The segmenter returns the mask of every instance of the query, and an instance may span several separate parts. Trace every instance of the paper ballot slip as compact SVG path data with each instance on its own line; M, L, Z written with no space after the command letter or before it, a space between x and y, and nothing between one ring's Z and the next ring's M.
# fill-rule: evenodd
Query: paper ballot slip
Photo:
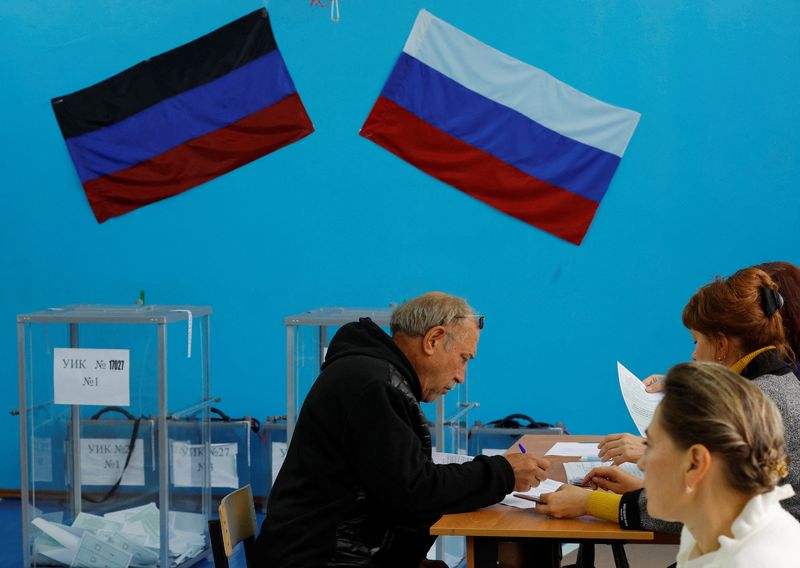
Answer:
M622 395L628 410L641 436L646 436L645 432L653 417L656 408L663 397L663 393L651 393L647 392L644 384L626 368L619 362L617 364L618 368L619 382Z
M586 475L595 468L601 466L611 466L613 462L565 462L563 465L567 479L570 484L581 484ZM644 478L644 473L634 464L626 462L619 466L624 471L639 478Z
M462 464L473 460L474 456L459 454L439 452L432 452L432 461L436 464L440 465L449 464Z
M550 493L558 490L563 484L558 481L550 479L544 479L537 487L533 488L526 492L514 492L508 495L501 503L510 506L521 508L535 508L535 504L539 502L540 496L544 493Z

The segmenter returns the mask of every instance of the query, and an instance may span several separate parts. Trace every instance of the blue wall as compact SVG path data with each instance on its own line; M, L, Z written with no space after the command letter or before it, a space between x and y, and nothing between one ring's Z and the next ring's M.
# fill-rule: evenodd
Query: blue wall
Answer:
M430 0L426 3L342 0L340 24L330 23L327 11L300 0L271 0L269 7L278 43L317 131L310 137L185 194L98 225L91 214L49 105L50 98L88 86L145 58L177 46L261 6L256 0L141 0L7 0L0 3L2 154L0 356L5 364L0 409L17 408L15 314L70 303L131 303L144 288L150 303L208 304L213 307L213 386L230 413L261 416L284 413L284 316L321 305L386 305L434 288L462 295L487 316L487 326L472 370L471 398L482 403L474 418L489 420L519 410L546 421L563 420L574 433L599 433L632 429L616 386L616 359L642 377L688 357L692 344L680 321L681 308L696 288L714 277L757 262L778 259L800 262L798 202L800 7L797 2L677 2L621 1L562 2ZM578 248L504 215L423 174L357 134L395 60L421 6L484 41L604 101L642 112L642 120L584 243ZM18 419L2 412L0 487L18 488Z

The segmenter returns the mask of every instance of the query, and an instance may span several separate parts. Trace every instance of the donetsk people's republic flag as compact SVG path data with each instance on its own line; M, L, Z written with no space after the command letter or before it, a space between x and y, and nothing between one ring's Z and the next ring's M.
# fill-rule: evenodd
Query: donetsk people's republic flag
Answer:
M52 105L69 151L96 218L101 222L145 205L180 193L239 167L310 134L313 128L276 45L266 10L260 9L187 44L142 62L114 76L83 90L52 100Z
M640 118L639 113L607 104L582 93L541 70L502 53L422 10L419 14L403 50L360 134L438 179L510 215L575 244L581 243Z

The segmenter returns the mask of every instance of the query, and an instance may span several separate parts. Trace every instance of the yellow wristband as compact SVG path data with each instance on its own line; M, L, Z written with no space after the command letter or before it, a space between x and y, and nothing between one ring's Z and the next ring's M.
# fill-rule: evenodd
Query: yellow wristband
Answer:
M589 497L587 506L589 514L596 517L614 522L618 522L619 518L619 506L623 495L600 491L592 491Z

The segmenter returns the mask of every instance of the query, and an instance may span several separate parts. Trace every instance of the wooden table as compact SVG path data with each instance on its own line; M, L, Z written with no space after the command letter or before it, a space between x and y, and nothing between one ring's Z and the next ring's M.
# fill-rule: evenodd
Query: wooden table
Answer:
M484 509L466 513L446 515L431 527L431 535L467 536L467 568L497 567L497 542L505 541L537 539L552 542L601 543L606 544L631 542L648 543L678 543L678 535L657 535L651 531L625 530L615 523L586 516L573 519L554 519L538 513L533 509L521 509L498 504ZM520 441L530 454L543 455L557 441L584 442L599 442L603 436L576 436L526 435ZM566 483L566 476L562 463L569 461L577 461L577 458L546 456L551 463L547 477ZM507 453L519 453L516 443Z

